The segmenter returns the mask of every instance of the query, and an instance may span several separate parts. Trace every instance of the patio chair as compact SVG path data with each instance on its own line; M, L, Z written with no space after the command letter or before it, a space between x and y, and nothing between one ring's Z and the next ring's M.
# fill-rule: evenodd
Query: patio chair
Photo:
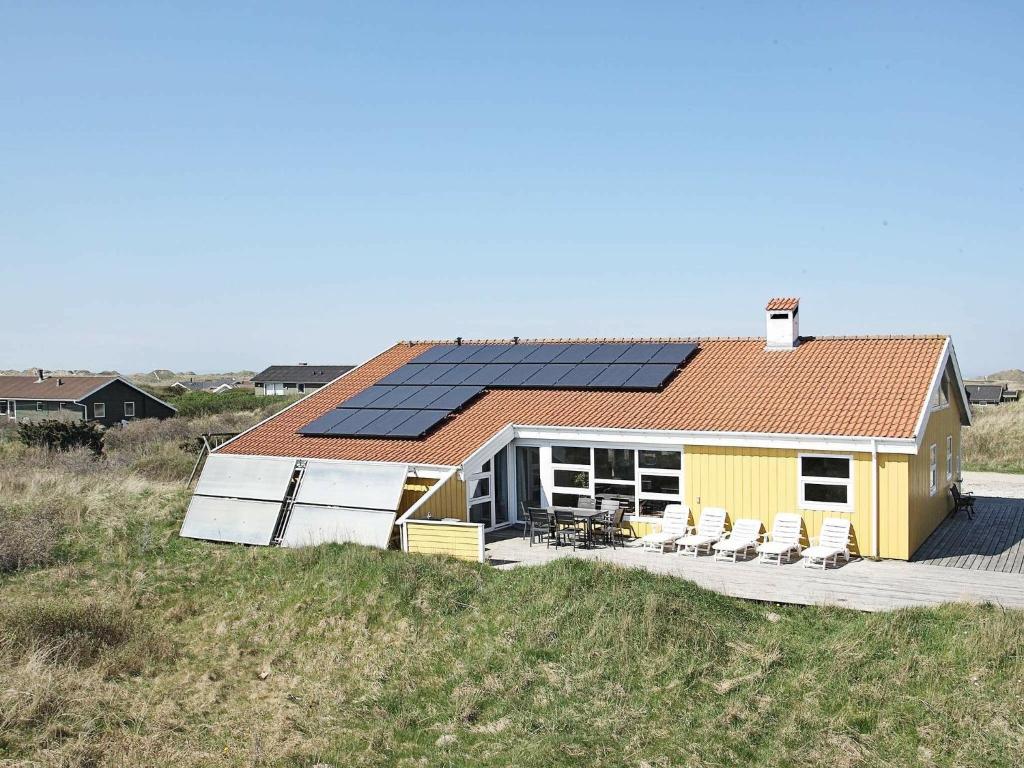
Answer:
M697 525L690 528L691 532L675 541L676 554L696 557L703 551L710 552L712 545L720 540L724 533L727 514L725 509L714 507L705 507L702 511Z
M601 505L603 516L594 521L593 528L595 537L602 538L614 548L620 533L621 522L625 513L625 508L619 501L610 499L603 499Z
M757 546L760 562L781 565L784 555L788 563L794 555L799 556L801 552L802 519L798 514L780 513L775 516L771 532L766 536L766 540Z
M760 520L754 519L739 519L734 524L730 532L719 541L713 544L714 556L715 560L730 560L736 563L739 553L748 554L751 550L755 551L762 538L761 532L762 524Z
M955 484L951 484L950 491L954 504L952 515L954 515L962 509L967 513L968 519L973 519L974 515L974 506L975 498L972 492L962 492Z
M826 568L830 558L834 568L837 564L837 559L842 554L845 562L849 562L850 558L849 544L851 524L849 519L830 518L823 520L819 536L811 539L811 545L803 551L803 567L809 567L820 563L823 571Z
M686 535L689 531L689 522L690 512L689 507L679 504L670 504L665 507L660 531L648 534L640 539L642 549L655 549L660 552L664 552L664 547L672 544L678 539Z
M589 510L597 510L596 500L592 497L582 496L578 498L577 504L577 508Z
M549 511L544 508L532 507L528 509L528 521L530 541L531 548L535 538L539 539L538 543L547 537L549 543L555 532L554 525Z
M522 537L525 538L528 534L530 527L530 520L528 511L525 502L521 501L519 503L519 519L522 523Z
M554 533L553 531L555 545L559 546L567 540L571 542L574 550L583 532L576 517L571 509L560 508L556 507L553 514Z

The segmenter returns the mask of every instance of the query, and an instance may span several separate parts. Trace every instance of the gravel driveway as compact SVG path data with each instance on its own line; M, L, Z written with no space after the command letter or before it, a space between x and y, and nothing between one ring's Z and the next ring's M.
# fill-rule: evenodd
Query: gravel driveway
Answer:
M963 471L963 490L971 491L978 496L1024 499L1024 474L1015 474L988 472L975 472Z

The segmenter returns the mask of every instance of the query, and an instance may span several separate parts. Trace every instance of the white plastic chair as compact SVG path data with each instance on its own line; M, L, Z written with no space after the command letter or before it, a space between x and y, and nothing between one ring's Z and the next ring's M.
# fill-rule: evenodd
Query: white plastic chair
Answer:
M711 546L722 538L724 530L727 514L725 509L714 507L704 507L697 525L690 528L690 534L676 540L676 554L697 557L703 549L710 552Z
M841 554L844 558L845 562L849 562L850 558L849 544L851 524L849 519L830 518L823 521L819 536L811 539L811 545L803 553L803 567L810 567L820 563L822 570L826 568L830 558L834 568L837 564L837 559Z
M799 556L801 552L802 519L799 515L790 513L779 513L774 518L771 532L766 537L766 541L757 547L760 562L781 565L784 555L788 563L794 555Z
M739 519L734 524L730 532L723 538L712 546L714 553L715 560L730 560L735 563L739 554L746 553L751 550L755 550L762 537L761 532L762 524L760 520L754 519Z
M643 549L650 549L664 552L664 547L671 544L688 533L690 512L689 507L679 504L670 504L665 507L660 531L648 534L640 539L641 544Z

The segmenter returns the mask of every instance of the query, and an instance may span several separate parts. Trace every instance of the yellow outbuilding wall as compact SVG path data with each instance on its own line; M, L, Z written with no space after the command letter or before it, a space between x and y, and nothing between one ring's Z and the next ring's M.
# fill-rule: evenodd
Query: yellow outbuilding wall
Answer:
M830 517L849 518L853 530L852 551L867 556L872 555L872 466L870 453L813 452L853 457L853 508L851 513L799 508L798 458L800 451L787 449L693 446L686 446L684 454L685 499L696 519L705 506L726 508L730 521L740 518L761 519L765 530L770 530L775 514L782 512L796 512L803 518L807 538L817 536L823 520ZM906 559L909 555L907 532L907 456L880 454L878 458L879 478L879 547L881 557Z
M909 550L911 554L918 548L949 512L952 506L949 488L958 478L961 437L961 414L957 403L954 399L948 406L931 412L919 454L909 458ZM937 481L936 493L932 494L930 488L930 449L932 445L936 445ZM947 439L950 435L953 439L953 462L951 479L947 479Z
M415 553L445 555L468 561L481 561L483 526L478 524L462 523L447 523L410 520L405 523L406 533L407 551Z

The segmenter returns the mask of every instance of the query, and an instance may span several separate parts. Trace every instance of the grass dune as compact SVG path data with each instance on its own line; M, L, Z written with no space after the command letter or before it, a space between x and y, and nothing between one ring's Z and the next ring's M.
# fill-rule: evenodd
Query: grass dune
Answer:
M9 443L0 444L0 533L37 518L49 521L53 546L45 558L0 572L0 765L85 766L430 766L818 766L1015 766L1024 748L1024 613L968 605L867 615L835 609L769 606L727 598L668 577L572 559L514 571L351 546L329 546L295 551L211 545L176 536L189 494L172 477L177 458L158 470L137 458L173 454L178 436L128 442L100 460L74 454L46 455Z

